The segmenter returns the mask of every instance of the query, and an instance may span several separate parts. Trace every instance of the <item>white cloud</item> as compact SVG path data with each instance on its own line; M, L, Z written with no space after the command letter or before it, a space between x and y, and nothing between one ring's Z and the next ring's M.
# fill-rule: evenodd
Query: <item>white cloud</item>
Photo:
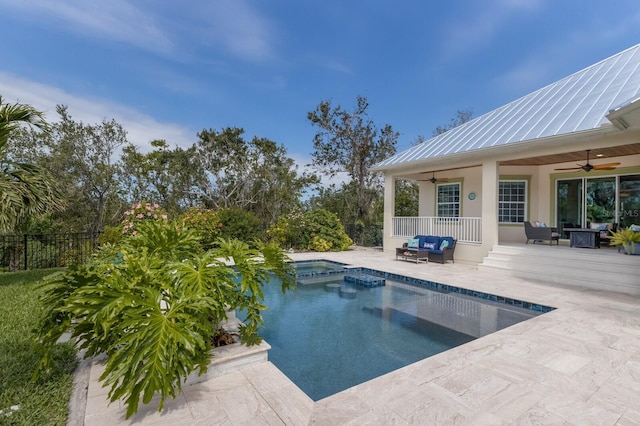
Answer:
M510 19L514 14L525 13L531 13L544 4L544 0L495 0L476 3L470 3L465 12L461 13L458 20L446 24L441 50L445 59L456 58L476 49L489 46L501 29L511 24Z
M149 141L156 139L165 139L170 145L189 146L196 140L196 132L174 123L162 123L148 115L125 105L121 105L104 99L93 99L80 97L70 94L59 88L36 82L23 79L11 74L0 72L0 92L5 103L13 103L17 102L29 104L44 113L48 121L54 122L58 119L55 109L56 105L61 104L68 106L69 113L75 121L80 121L86 124L96 124L101 123L103 119L114 119L128 132L128 140L145 152L150 149Z
M182 10L181 23L178 31L183 34L191 34L188 38L204 46L219 46L231 55L252 62L263 62L273 59L275 55L274 46L277 32L276 27L267 17L259 13L257 9L244 0L218 0L212 1L197 2L190 4L188 10Z
M278 27L255 7L245 0L197 0L186 7L184 3L156 0L55 0L0 0L0 6L17 18L36 22L43 27L52 27L59 30L99 39L116 41L142 49L170 56L175 59L188 57L192 60L207 60L211 52L202 52L201 47L217 46L231 56L252 62L266 62L276 57L275 46L277 38Z
M133 45L143 49L167 53L174 49L173 43L148 11L143 10L126 0L111 0L107 1L97 0L36 0L22 1L0 0L0 4L15 11L26 13L29 17L41 20L43 25L59 27L64 30L94 37L113 40Z

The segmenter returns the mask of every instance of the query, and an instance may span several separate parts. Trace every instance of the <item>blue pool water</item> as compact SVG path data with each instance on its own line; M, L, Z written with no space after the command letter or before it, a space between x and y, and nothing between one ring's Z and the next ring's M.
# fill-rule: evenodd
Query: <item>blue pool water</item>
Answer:
M383 282L383 286L369 287L345 281L343 275L332 273L325 276L314 274L311 279L301 279L296 289L282 294L279 282L273 282L265 288L265 304L270 308L264 312L265 327L260 334L270 344L269 359L313 400L318 400L353 386L508 326L538 315L542 312L446 291L434 291L421 286L392 279L360 280L362 284ZM370 270L357 270L359 277L365 276Z

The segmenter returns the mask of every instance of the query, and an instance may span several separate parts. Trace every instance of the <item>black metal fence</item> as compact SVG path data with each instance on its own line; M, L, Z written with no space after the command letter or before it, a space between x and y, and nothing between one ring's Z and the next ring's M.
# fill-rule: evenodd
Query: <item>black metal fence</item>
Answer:
M357 245L363 247L381 247L383 244L383 225L370 225L366 226L358 225L345 225L345 231L354 242Z
M8 235L0 236L0 271L13 271L62 267L74 264L84 263L98 245L97 238L100 233L71 233L67 234L38 234Z

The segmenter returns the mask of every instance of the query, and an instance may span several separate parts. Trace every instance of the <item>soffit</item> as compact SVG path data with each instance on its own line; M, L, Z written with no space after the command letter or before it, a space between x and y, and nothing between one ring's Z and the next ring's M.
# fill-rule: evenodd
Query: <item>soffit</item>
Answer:
M586 160L586 150L570 152L550 155L546 155L517 159L506 161L501 161L499 165L504 165L525 166L529 165L536 166L569 162L577 162L584 163ZM634 144L622 145L618 146L592 149L590 151L590 163L597 164L599 160L613 157L617 157L640 154L640 142Z

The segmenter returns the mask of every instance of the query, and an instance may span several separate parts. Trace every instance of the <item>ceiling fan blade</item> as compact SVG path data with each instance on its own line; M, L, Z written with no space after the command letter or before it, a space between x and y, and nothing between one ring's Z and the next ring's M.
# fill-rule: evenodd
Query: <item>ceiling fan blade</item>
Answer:
M594 167L593 171L594 170L614 170L617 168L615 167Z
M579 170L583 167L573 167L569 168L559 168L553 169L557 171L568 170Z
M605 168L607 169L611 168L615 168L615 166L618 166L622 163L618 162L615 162L611 163L606 163L602 164L594 165L594 169L601 169Z

